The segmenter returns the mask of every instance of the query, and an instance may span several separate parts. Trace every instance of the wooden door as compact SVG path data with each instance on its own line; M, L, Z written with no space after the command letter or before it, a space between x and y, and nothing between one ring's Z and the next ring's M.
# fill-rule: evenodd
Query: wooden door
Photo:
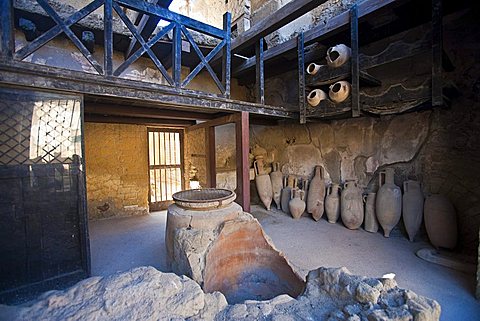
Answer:
M149 195L150 211L166 209L173 201L172 196L175 192L181 191L184 187L183 180L183 130L149 128L148 133L149 157L149 183L150 191Z

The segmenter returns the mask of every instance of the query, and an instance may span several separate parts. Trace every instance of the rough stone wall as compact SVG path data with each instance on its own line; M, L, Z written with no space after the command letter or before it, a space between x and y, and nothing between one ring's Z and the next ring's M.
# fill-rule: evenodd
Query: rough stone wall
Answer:
M184 154L185 160L185 171L184 169L186 185L184 186L189 186L190 178L191 180L195 174L199 181L201 187L207 187L207 172L205 140L205 129L201 128L193 131L185 131L185 150Z
M99 219L113 216L142 215L148 213L148 196L149 190L148 169L147 126L133 125L85 123L85 153L87 185L87 202L89 219Z

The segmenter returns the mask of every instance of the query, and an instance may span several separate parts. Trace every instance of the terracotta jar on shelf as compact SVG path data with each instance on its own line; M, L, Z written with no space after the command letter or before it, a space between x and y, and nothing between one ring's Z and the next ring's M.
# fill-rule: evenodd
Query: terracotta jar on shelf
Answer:
M328 223L336 223L340 216L340 194L341 188L339 184L333 183L327 189L327 194L325 200L325 210L327 217Z
M327 51L326 61L328 66L333 68L337 68L345 64L350 59L351 55L351 49L347 46L343 44L340 44L329 48Z
M308 74L313 76L313 75L317 74L320 69L323 66L318 64L312 63L310 63L307 67L306 71L307 73Z
M272 162L272 171L270 174L271 184L272 182L273 199L276 205L277 209L281 210L281 193L283 186L283 181L282 183L283 177L282 173L279 169L279 164L278 162L274 162L273 164Z
M351 86L349 82L347 81L339 81L329 86L329 96L331 100L335 103L340 103L346 100L350 96L351 90Z
M315 107L319 105L322 100L326 100L327 99L327 95L323 90L319 89L313 89L307 96L307 100L308 104L312 107Z
M324 174L324 169L320 164L315 167L315 173L313 178L310 183L309 188L307 202L307 212L312 215L313 219L317 221L323 216L324 210L325 191Z
M263 157L258 156L254 162L254 167L256 178L255 176L255 181L258 193L260 198L262 202L265 206L267 210L270 210L271 203L273 198L272 183L269 175L265 171L263 165Z
M352 229L358 229L362 225L364 218L364 211L363 202L362 189L358 187L356 180L346 181L341 196L341 216L343 223L347 228Z
M376 210L377 218L384 231L384 236L389 237L391 231L398 223L401 217L402 203L402 196L400 188L394 184L394 168L388 168L379 174L379 185L380 187L377 193L376 200Z

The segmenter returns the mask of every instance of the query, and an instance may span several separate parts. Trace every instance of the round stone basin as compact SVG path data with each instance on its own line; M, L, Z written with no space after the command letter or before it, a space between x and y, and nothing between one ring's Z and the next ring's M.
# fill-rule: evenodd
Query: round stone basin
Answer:
M176 205L186 209L197 210L207 210L216 209L228 206L230 204L235 200L236 194L232 191L227 189L209 188L204 189L194 189L182 191L173 194L173 199Z

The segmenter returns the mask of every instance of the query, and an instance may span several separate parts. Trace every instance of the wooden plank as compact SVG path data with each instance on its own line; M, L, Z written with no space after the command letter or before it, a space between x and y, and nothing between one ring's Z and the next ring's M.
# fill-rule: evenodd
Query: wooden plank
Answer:
M346 29L350 22L350 16L349 11L346 11L328 20L326 24L317 26L309 30L305 31L304 36L305 45L311 44L314 42L323 40ZM357 4L358 6L358 17L359 19L369 15L380 9L383 9L393 5L399 4L407 0L366 0ZM264 57L265 61L279 57L291 53L297 49L296 39L293 38L266 51ZM243 63L233 70L233 75L237 77L248 70L253 68L255 64L255 57L251 57Z
M236 158L237 194L237 202L242 206L244 211L250 212L250 193L249 164L249 114L246 112L242 112L236 115L235 129L236 135Z
M298 65L298 86L299 108L300 124L306 124L306 112L305 89L305 57L304 38L304 34L302 31L297 38L297 43Z
M288 3L270 15L259 21L251 28L241 34L232 41L232 53L240 53L245 49L256 44L261 39L278 29L307 13L321 4L326 2L326 0L295 0Z
M205 141L206 143L205 150L206 148L207 178L207 183L208 187L212 188L216 188L216 169L215 136L215 127L212 126L205 129L205 133L206 137Z
M187 128L186 131L195 131L195 130L204 128L209 129L207 128L233 123L236 121L234 114L226 115L226 116L219 117L208 121L193 125Z
M224 97L230 98L231 84L231 14L228 12L226 12L223 17L223 27L225 34L225 38L224 38L226 42L224 48L222 56L222 82L224 85L225 90L224 91Z
M115 0L115 2L121 4L121 5L133 10L139 11L145 14L152 14L162 18L163 19L169 21L174 21L180 23L185 26L196 31L207 34L214 37L221 39L225 38L225 31L220 29L193 19L173 12L166 9L144 1L132 0Z
M148 40L149 38L155 30L158 24L161 19L157 16L145 15L143 13L139 13L140 18L140 22L138 24L138 29L140 33L144 40ZM140 47L135 37L133 37L125 53L125 57L128 58L133 52L137 51ZM167 9L173 0L157 0L156 5L161 7ZM136 20L138 21L139 16Z
M145 118L137 117L108 116L106 116L95 114L90 114L86 113L84 118L85 122L106 123L136 124L144 125L157 126L180 127L182 128L190 126L194 123L194 121L174 119Z
M180 88L181 82L181 76L182 58L181 60L182 52L182 27L179 23L175 23L175 27L173 31L172 46L172 70L173 82L175 87Z
M443 25L442 0L432 0L432 71L432 106L439 106L443 105L443 98L442 91L443 87L442 80L442 66L443 44Z
M85 105L84 109L86 113L91 113L105 115L110 115L134 117L154 118L163 119L195 120L209 120L215 117L216 114L209 114L190 111L183 111L160 108L142 107L113 104L96 103L88 102Z
M104 49L105 51L104 58L105 76L112 76L113 72L113 33L112 22L113 18L112 5L112 0L105 0L104 9Z
M0 56L11 58L13 56L14 46L14 41L13 8L13 1L9 0L2 0L0 3L0 28L1 26L0 35L1 38L0 43Z
M351 51L352 53L350 61L351 61L351 68L352 104L352 117L360 117L360 109L359 92L360 88L359 79L359 55L358 24L358 8L355 3L350 10L350 16L351 38Z
M262 37L259 41L258 39L255 49L256 55L256 80L255 84L256 94L256 102L261 104L265 104L265 94L264 71L264 62L263 58L264 52L264 41Z
M259 104L229 99L208 93L184 89L180 90L159 84L142 82L128 79L107 79L102 76L93 74L24 62L14 61L4 62L0 60L0 83L7 85L13 85L87 94L99 96L113 97L163 106L182 108L223 112L248 111L255 114L285 118L293 118L295 113L282 107Z

